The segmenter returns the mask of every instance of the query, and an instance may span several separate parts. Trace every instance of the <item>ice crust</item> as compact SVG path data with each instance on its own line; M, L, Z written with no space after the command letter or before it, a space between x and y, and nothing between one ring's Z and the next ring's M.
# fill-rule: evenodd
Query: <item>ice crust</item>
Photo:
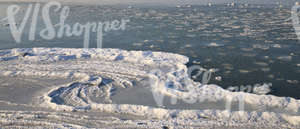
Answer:
M197 121L201 121L205 119L221 121L230 125L239 124L248 124L252 123L272 126L280 123L283 127L298 126L300 123L300 118L299 113L300 101L292 98L284 97L278 97L270 95L261 95L239 92L230 92L216 85L203 85L188 78L186 64L189 60L187 57L177 54L159 52L143 51L129 51L117 49L86 49L52 48L17 48L19 49L0 50L0 75L9 77L28 76L52 78L71 78L75 80L72 83L59 86L49 91L42 96L40 106L51 108L60 111L100 111L112 113L122 113L148 117L149 118L159 119L182 120L192 124ZM147 84L154 92L179 99L187 99L199 101L199 98L214 102L228 99L237 100L243 98L245 103L252 105L280 109L280 112L264 110L265 111L253 111L249 112L243 111L237 111L217 110L213 109L207 110L196 110L168 109L141 105L125 104L113 104L110 97L123 89L131 87L139 87L134 83L149 80ZM172 87L168 86L172 82Z

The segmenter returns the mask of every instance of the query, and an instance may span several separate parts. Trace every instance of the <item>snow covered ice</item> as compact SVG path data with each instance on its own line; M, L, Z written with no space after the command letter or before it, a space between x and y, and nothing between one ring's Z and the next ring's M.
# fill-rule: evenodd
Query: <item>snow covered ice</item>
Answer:
M33 126L40 127L79 128L96 127L103 128L107 127L134 128L160 128L164 125L171 127L183 128L187 126L192 127L208 127L206 128L227 126L232 127L248 127L257 128L261 127L270 128L294 128L298 127L300 120L299 113L300 101L292 98L282 97L278 97L270 95L257 95L248 93L227 91L216 85L202 85L187 78L187 68L185 64L190 60L187 57L177 54L159 52L143 51L128 51L117 49L79 49L57 48L21 48L17 49L0 50L0 100L1 105L0 110L0 125L7 127L20 127ZM155 101L155 96L151 93L163 95L168 99L162 100L164 106L159 106ZM245 110L241 111L234 109L240 98L244 98ZM174 86L162 85L153 85L151 81L154 78L162 84L174 84ZM228 99L232 100L231 111L226 110L226 103ZM185 78L193 88L192 95L184 82ZM194 97L194 103L186 103L189 97ZM178 104L172 104L170 101L177 99ZM191 108L184 106L188 104ZM94 121L90 124L88 120ZM59 120L64 118L64 122Z

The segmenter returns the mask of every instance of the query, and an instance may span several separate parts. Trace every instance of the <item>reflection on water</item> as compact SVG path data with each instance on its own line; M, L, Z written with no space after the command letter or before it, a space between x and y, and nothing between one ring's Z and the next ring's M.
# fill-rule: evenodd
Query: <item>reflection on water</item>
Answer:
M289 96L300 99L300 85L299 87L300 75L299 44L291 22L284 21L290 17L290 8L264 7L260 8L252 6L245 8L218 6L212 7L200 6L196 6L189 8L178 8L174 7L162 8L136 7L129 8L120 6L85 6L78 5L71 6L70 15L66 23L73 24L77 22L84 23L91 21L105 21L124 18L128 18L131 20L125 31L115 31L104 34L103 46L106 48L118 48L130 50L147 50L171 52L186 55L192 60L186 65L200 65L206 69L215 68L220 70L214 74L210 83L215 83L226 88L232 86L250 85L266 83L273 83L271 94L279 96ZM36 41L29 41L24 38L22 44L16 44L9 32L9 25L3 23L0 29L0 48L4 49L18 47L64 47L79 48L83 47L83 37L66 37L49 41L37 37ZM5 9L10 4L0 4L0 19L5 17ZM28 36L29 24L24 29L24 37ZM54 13L51 15L54 21L58 21L58 15ZM91 40L90 47L96 47L96 40ZM38 30L44 27L39 17ZM195 80L200 81L203 77L196 77ZM97 35L91 35L91 39L95 39ZM24 17L20 13L19 21ZM23 4L24 10L27 5Z

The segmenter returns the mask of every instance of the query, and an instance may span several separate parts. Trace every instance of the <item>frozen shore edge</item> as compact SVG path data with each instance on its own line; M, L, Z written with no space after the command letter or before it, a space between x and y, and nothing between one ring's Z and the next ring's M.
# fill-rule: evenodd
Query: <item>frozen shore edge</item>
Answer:
M103 66L107 68L117 68L118 70L122 70L122 63L126 64L129 63L138 65L135 66L140 68L140 70L130 69L124 72L132 71L134 76L148 76L152 68L158 69L162 66L166 66L168 70L162 75L156 77L162 81L166 81L166 75L177 73L177 77L172 80L180 85L181 84L180 80L187 76L187 67L184 65L188 62L188 58L184 56L176 54L159 52L128 51L116 49L79 49L57 48L22 48L18 49L0 50L0 76L28 76L47 77L78 78L79 82L100 83L92 79L95 75L89 75L89 71L85 73L84 71L84 67L92 67L90 66L72 66L72 70L71 71L55 70L56 65L55 63L62 61L69 61L82 59L92 63L96 66L97 63L105 61L113 63L118 61L121 65L117 67L107 66ZM212 120L222 121L230 125L255 123L253 124L262 124L275 125L279 123L287 127L300 125L300 116L296 115L290 115L281 113L269 112L250 112L240 111L234 112L215 110L170 110L161 108L157 108L139 105L113 104L106 104L90 102L91 103L84 103L79 106L61 105L51 102L52 98L48 95L62 86L57 86L57 88L45 93L43 103L41 103L42 106L49 107L56 110L66 111L71 111L83 109L90 109L100 111L115 113L123 113L149 117L155 119L177 119L184 120L191 124L196 121L204 118ZM211 101L215 101L229 97L236 99L242 96L246 103L256 105L267 105L271 107L278 107L289 112L299 112L300 104L300 100L284 97L278 97L270 95L260 95L238 92L231 92L223 89L216 85L204 85L196 89L197 93L202 93L197 97L205 97ZM171 93L168 88L163 88L160 92L167 95L172 95L180 99L183 96L185 96L185 92L181 92L180 89L172 89ZM49 69L42 68L44 70L35 69L34 66L38 66L43 63L50 64ZM121 82L130 80L130 77L124 75L124 78L120 77ZM74 71L81 67L83 67L83 71L77 73ZM144 71L143 65L150 67ZM71 85L67 84L64 87ZM30 70L29 64L32 68Z

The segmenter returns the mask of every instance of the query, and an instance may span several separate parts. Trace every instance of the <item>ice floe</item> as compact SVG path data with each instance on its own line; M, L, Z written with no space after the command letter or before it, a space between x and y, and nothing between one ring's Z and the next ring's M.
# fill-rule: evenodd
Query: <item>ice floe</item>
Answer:
M185 64L190 60L187 57L177 54L159 52L143 51L128 51L116 49L79 49L57 48L25 48L21 49L0 50L0 76L29 76L53 78L72 78L76 81L63 85L59 85L45 93L40 97L41 101L40 106L51 108L60 111L102 111L112 113L124 113L151 118L166 119L178 119L192 124L197 120L207 119L221 121L229 124L262 124L275 125L279 123L287 127L300 125L300 119L299 113L300 105L300 101L292 98L284 97L278 97L270 95L261 95L239 92L231 92L216 85L202 85L201 83L195 82L188 77L188 70ZM233 101L239 101L242 97L244 104L256 107L268 107L261 111L233 111L212 109L204 110L171 109L141 105L131 104L114 104L111 98L113 95L122 92L122 89L143 86L150 88L154 94L163 95L193 103L205 100L211 102L225 101L229 98ZM259 93L266 91L266 86L262 86L254 90ZM144 85L135 85L147 79L150 81L144 81ZM239 70L244 73L250 72L245 70Z

